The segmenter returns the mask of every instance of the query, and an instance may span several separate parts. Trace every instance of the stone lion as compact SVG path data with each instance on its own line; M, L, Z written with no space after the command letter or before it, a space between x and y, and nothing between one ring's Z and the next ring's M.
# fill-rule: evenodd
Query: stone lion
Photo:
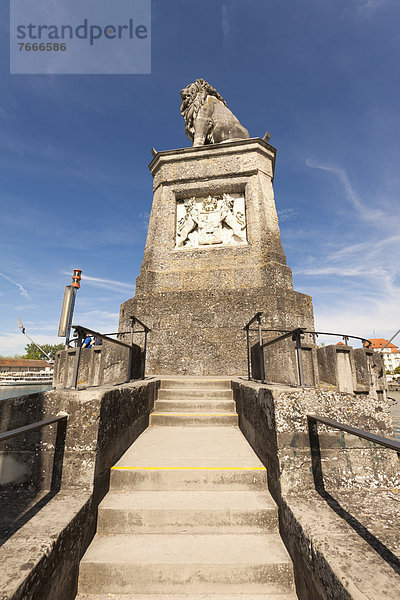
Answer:
M250 137L248 131L241 124L234 114L229 110L225 101L215 88L203 79L197 79L195 82L188 85L180 91L182 100L181 107L181 113L184 118L185 124L185 132L191 141L193 146L201 146L207 144L213 144L241 139L247 139Z

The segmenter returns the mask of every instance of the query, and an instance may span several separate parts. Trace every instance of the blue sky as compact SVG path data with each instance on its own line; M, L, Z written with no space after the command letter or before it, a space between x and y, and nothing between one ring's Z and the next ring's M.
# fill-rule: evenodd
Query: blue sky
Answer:
M8 3L1 4L0 73L0 355L22 352L26 341L17 328L17 316L39 342L55 343L63 291L75 266L83 269L84 277L77 301L74 321L104 331L116 330L120 303L133 295L142 259L152 198L152 180L148 167L151 146L164 150L189 146L179 109L179 89L200 76L216 87L252 136L263 136L266 130L271 131L271 142L278 150L275 183L275 192L284 248L294 275L295 289L313 296L317 329L387 337L400 327L398 306L400 283L399 241L400 127L399 101L400 3L392 0L304 0L300 1L244 0L152 0L152 75L98 76L9 75Z

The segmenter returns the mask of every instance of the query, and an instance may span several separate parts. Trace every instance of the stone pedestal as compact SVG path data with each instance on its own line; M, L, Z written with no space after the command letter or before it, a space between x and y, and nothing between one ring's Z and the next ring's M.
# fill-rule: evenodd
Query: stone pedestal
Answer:
M276 149L259 138L169 151L158 153L149 166L154 179L154 197L143 261L134 297L121 305L120 332L129 330L129 316L134 315L150 327L146 374L229 375L245 374L247 366L245 333L242 328L257 311L263 311L265 327L314 327L311 297L293 291L291 271L286 262L282 247L273 191L273 178Z

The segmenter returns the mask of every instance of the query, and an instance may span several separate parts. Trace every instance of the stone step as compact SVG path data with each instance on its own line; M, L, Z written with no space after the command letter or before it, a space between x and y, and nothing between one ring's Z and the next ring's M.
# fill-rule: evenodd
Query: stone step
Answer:
M222 412L236 412L236 403L232 400L219 400L197 399L193 400L189 399L163 400L160 399L155 401L154 408L155 412L182 412L187 411L192 412L196 411L203 412L213 411Z
M123 489L154 490L236 490L267 489L267 477L266 470L237 427L149 427L138 438L111 470L111 490Z
M231 468L205 467L190 468L168 467L163 469L151 468L112 467L110 484L111 490L173 490L177 491L196 490L219 490L234 491L257 490L267 490L267 474L265 469L261 468L237 469Z
M186 399L193 399L197 398L211 400L233 400L233 391L230 389L191 389L186 387L184 388L173 389L167 388L158 390L158 399L169 399L173 400Z
M227 389L231 390L231 379L206 379L186 378L168 379L161 379L160 385L160 389L171 389L188 388L192 389L196 388L205 389Z
M277 508L269 492L235 491L224 492L216 491L176 491L162 492L139 491L131 492L109 492L99 506L97 531L102 534L135 533L184 533L241 533L276 532L278 528Z
M150 414L149 422L151 426L174 426L199 427L222 426L238 426L238 415L235 413L224 413L211 411L207 413L193 412L176 413L170 412L154 412Z
M226 594L166 594L124 594L112 593L94 594L80 593L76 596L76 600L298 600L298 597L294 593L290 594L285 593L281 594L272 594L268 593L256 594L250 594L246 593L240 594L231 593L227 596Z
M149 534L139 535L97 535L89 547L81 562L78 592L109 593L112 587L113 593L165 594L170 593L206 593L211 587L214 593L226 594L242 592L251 593L286 593L293 590L293 577L291 561L279 536L275 534L233 535Z

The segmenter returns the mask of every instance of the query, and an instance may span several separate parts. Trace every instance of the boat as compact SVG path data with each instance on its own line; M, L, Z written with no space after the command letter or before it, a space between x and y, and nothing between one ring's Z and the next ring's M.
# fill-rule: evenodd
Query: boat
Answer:
M31 372L14 372L0 373L0 386L39 385L44 385L48 384L51 385L53 380L53 370L45 370L47 371Z

